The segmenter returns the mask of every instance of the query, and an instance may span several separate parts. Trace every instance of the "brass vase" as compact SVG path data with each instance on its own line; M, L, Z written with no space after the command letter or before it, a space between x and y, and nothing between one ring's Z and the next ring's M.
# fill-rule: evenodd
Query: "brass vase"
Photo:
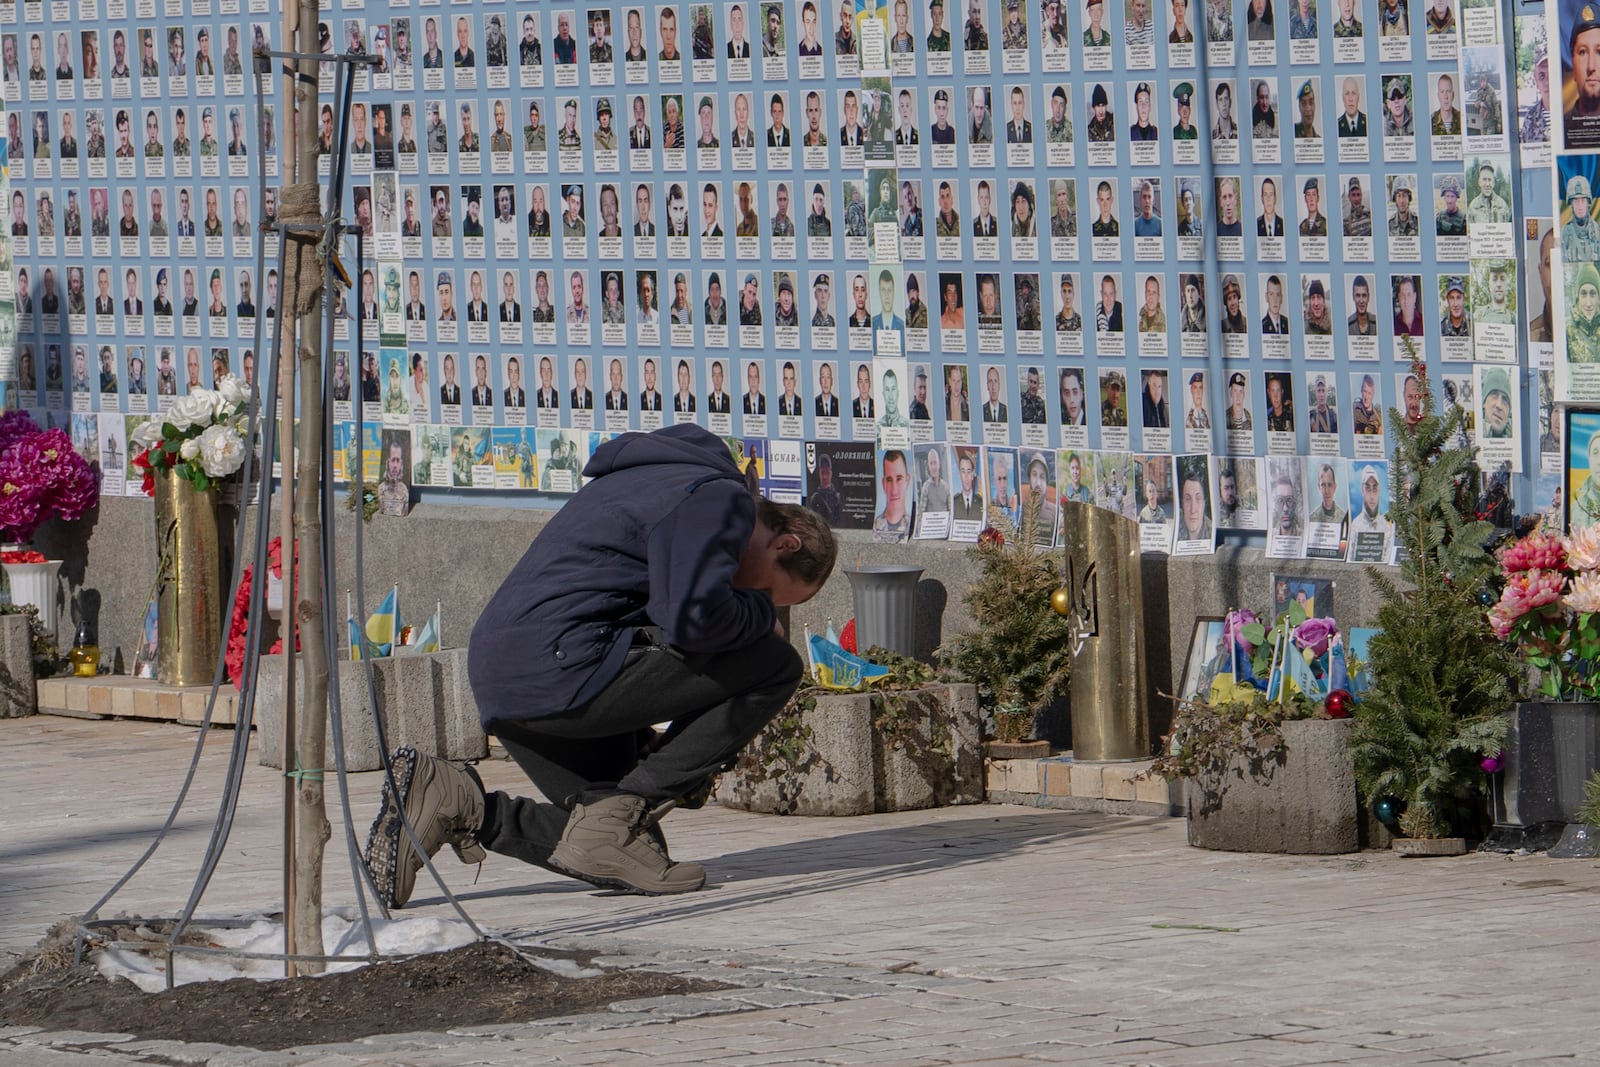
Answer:
M161 568L158 608L158 679L163 684L181 686L211 685L223 637L222 559L218 491L215 486L201 492L168 469L155 475L155 515L158 564Z

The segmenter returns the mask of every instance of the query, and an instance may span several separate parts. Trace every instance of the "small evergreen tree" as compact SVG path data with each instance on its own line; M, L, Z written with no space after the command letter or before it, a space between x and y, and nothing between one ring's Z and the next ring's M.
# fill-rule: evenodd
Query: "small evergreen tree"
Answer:
M1463 432L1464 410L1452 404L1442 416L1434 414L1426 367L1419 358L1411 366L1422 393L1423 416L1414 420L1391 408L1389 421L1394 434L1390 511L1401 555L1402 588L1374 568L1368 568L1384 602L1376 619L1381 632L1369 646L1372 686L1355 711L1354 752L1358 782L1366 798L1396 797L1405 803L1401 829L1412 837L1445 837L1480 797L1483 781L1480 760L1499 751L1506 731L1511 680L1519 668L1511 647L1492 634L1480 596L1496 567L1486 545L1494 529L1467 510L1474 467L1472 449Z
M1041 502L1036 497L1024 508L1020 529L1001 516L968 553L980 561L981 577L964 595L976 628L956 638L945 655L949 663L976 685L981 705L994 712L1000 741L1018 741L1031 735L1036 714L1065 692L1070 674L1069 620L1052 610L1050 595L1061 586L1061 571L1050 551L1035 548Z

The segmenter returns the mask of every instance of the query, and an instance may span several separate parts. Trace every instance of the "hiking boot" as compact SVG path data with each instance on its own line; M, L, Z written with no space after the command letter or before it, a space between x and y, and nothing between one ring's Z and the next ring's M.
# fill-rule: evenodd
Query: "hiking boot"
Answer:
M665 851L665 843L648 817L647 802L640 796L619 794L576 805L550 858L551 864L564 872L599 886L647 895L672 894L697 890L705 884L705 871L698 863L673 862Z
M380 811L371 828L363 859L380 896L390 908L402 908L413 892L417 872L425 866L425 858L434 856L445 844L450 844L463 864L482 864L487 854L474 835L482 824L485 810L484 791L479 775L469 766L459 766L437 758L420 754L411 746L396 749L391 760L395 792L385 780ZM414 844L401 819L402 808L417 838Z

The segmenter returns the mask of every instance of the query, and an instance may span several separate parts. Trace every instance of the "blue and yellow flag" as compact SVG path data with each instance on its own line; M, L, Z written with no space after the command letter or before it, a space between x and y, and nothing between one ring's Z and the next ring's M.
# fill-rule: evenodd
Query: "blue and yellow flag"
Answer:
M368 620L365 627L365 635L372 655L376 658L390 655L402 625L398 602L398 584L396 584Z
M436 610L417 631L415 631L409 644L396 646L394 650L396 655L408 655L434 653L440 651L441 614L443 606L436 606Z
M812 634L807 630L807 646L812 672L818 684L825 688L842 691L858 691L889 676L889 668L865 660L848 652L835 642L829 641L824 637Z

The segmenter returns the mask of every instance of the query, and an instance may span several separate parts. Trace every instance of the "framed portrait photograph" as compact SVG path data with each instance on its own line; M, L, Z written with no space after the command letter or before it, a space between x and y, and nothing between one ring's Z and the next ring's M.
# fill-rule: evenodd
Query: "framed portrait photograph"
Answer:
M1232 668L1225 638L1224 618L1219 616L1199 616L1195 620L1178 697L1183 702L1203 702L1208 700L1213 679L1220 673L1230 673Z
M1564 427L1563 442L1566 459L1563 469L1564 528L1567 532L1592 526L1600 521L1600 480L1595 477L1600 468L1600 407L1571 405L1563 409Z
M1307 617L1325 618L1334 616L1334 581L1330 579L1296 575L1275 574L1272 578L1273 601L1271 618L1276 621L1294 603L1299 603Z

